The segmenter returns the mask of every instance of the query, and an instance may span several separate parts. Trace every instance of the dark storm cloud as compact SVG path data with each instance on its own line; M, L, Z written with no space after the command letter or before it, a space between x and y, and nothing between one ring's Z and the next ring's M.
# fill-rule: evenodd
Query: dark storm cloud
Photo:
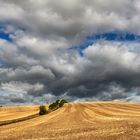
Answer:
M70 101L113 100L137 101L140 99L135 97L139 95L140 75L140 54L139 43L134 41L132 43L124 41L124 42L112 40L109 42L102 39L95 42L93 45L85 47L83 51L83 56L79 55L76 49L68 49L74 46L76 46L82 42L86 36L108 32L116 31L138 35L140 34L140 24L139 26L140 17L139 13L140 9L138 0L120 0L112 2L112 0L87 1L81 0L66 0L62 2L58 2L57 0L26 0L22 1L16 0L0 0L0 30L4 33L8 35L9 39L4 38L0 38L0 104L39 103L49 102L59 98L66 98Z
M25 97L30 97L30 101L34 102L33 98L40 98L49 93L55 98L63 96L70 100L74 100L83 99L88 100L92 98L98 100L126 100L131 94L130 93L136 92L132 89L139 88L140 78L140 72L139 70L140 66L139 59L140 61L139 53L134 52L130 51L127 43L122 44L117 42L110 43L101 41L102 42L97 43L94 45L90 46L84 50L84 57L79 57L78 53L66 51L61 54L56 51L55 55L50 56L52 59L51 64L46 60L48 67L42 59L42 66L37 65L33 66L29 65L23 66L19 66L15 69L11 67L9 68L0 68L1 84L1 90L15 93L18 99L23 99L24 101L28 101ZM11 99L9 98L11 102L16 103L16 99L12 97ZM19 92L24 97L18 97ZM136 45L132 43L131 45Z
M21 98L14 98L10 100L11 102L16 103L25 103L27 101Z
M123 86L125 92L131 91L131 89L135 87L139 87L140 80L139 61L139 54L136 54L132 52L129 52L129 49L125 46L120 46L118 47L114 45L116 44L104 43L106 44L101 43L103 44L97 44L97 46L92 46L86 49L84 58L81 58L81 62L77 62L77 65L75 65L75 71L73 74L69 75L66 77L62 77L62 79L60 79L58 83L56 82L53 83L53 87L52 91L57 94L62 93L67 91L69 96L74 96L82 98L87 97L98 96L96 95L103 93L101 92L108 91L111 95L110 86L110 85L114 86L113 82L114 83L122 88ZM128 95L127 94L125 95L121 93L117 95L117 91L116 90L116 95L112 95L114 96L107 99L109 100L112 99L112 100L116 98L117 99L124 98Z

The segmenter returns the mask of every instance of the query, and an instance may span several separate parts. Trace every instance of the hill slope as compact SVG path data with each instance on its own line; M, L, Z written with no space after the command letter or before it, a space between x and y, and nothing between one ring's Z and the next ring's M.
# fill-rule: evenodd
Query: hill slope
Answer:
M39 106L37 105L35 106L19 106L5 107L0 107L0 125L1 123L1 122L13 120L18 119L32 115L38 113L39 109Z
M21 122L16 123L3 126L0 127L0 138L3 140L5 139L14 140L30 139L35 140L62 140L99 140L133 140L139 140L140 136L140 104L134 104L114 102L97 102L95 103L70 103L66 104L61 108L49 114Z

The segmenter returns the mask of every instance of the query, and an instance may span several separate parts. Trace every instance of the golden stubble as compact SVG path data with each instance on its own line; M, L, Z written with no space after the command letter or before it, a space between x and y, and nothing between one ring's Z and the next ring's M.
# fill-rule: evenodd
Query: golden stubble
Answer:
M44 116L40 116L35 118L20 122L2 126L0 126L0 140L57 140L140 140L140 104L133 104L122 102L85 102L83 103L70 103L66 104L61 108ZM31 111L37 111L38 107L36 106L29 106ZM4 117L7 119L9 117ZM8 116L8 112L7 115Z

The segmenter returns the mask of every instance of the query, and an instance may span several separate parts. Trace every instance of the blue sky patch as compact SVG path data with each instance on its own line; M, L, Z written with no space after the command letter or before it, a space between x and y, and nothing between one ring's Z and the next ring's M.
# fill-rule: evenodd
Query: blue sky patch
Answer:
M0 30L0 39L5 39L3 40L11 41L10 34L6 33L2 30Z
M140 42L140 35L138 35L131 33L115 32L107 32L105 33L100 33L91 35L86 37L84 41L80 44L76 46L71 47L68 49L74 49L78 51L81 56L85 55L83 54L83 50L89 46L97 42L98 41L102 40L111 41L127 42Z

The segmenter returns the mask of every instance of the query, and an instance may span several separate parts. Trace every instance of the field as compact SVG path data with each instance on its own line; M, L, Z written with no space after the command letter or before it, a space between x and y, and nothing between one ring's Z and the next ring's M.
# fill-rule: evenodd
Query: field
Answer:
M29 119L34 117L38 116L39 106L37 105L35 106L24 106L8 107L0 107L0 125L7 124L9 124L13 122L16 122Z
M88 102L83 103L70 103L66 104L62 107L57 110L46 115L41 116L37 116L34 118L22 121L15 123L0 126L0 140L140 140L140 104L133 104L122 102L93 102L95 103ZM21 107L1 107L0 112L0 121L11 120L28 116L37 112L38 110L38 106L23 106Z

